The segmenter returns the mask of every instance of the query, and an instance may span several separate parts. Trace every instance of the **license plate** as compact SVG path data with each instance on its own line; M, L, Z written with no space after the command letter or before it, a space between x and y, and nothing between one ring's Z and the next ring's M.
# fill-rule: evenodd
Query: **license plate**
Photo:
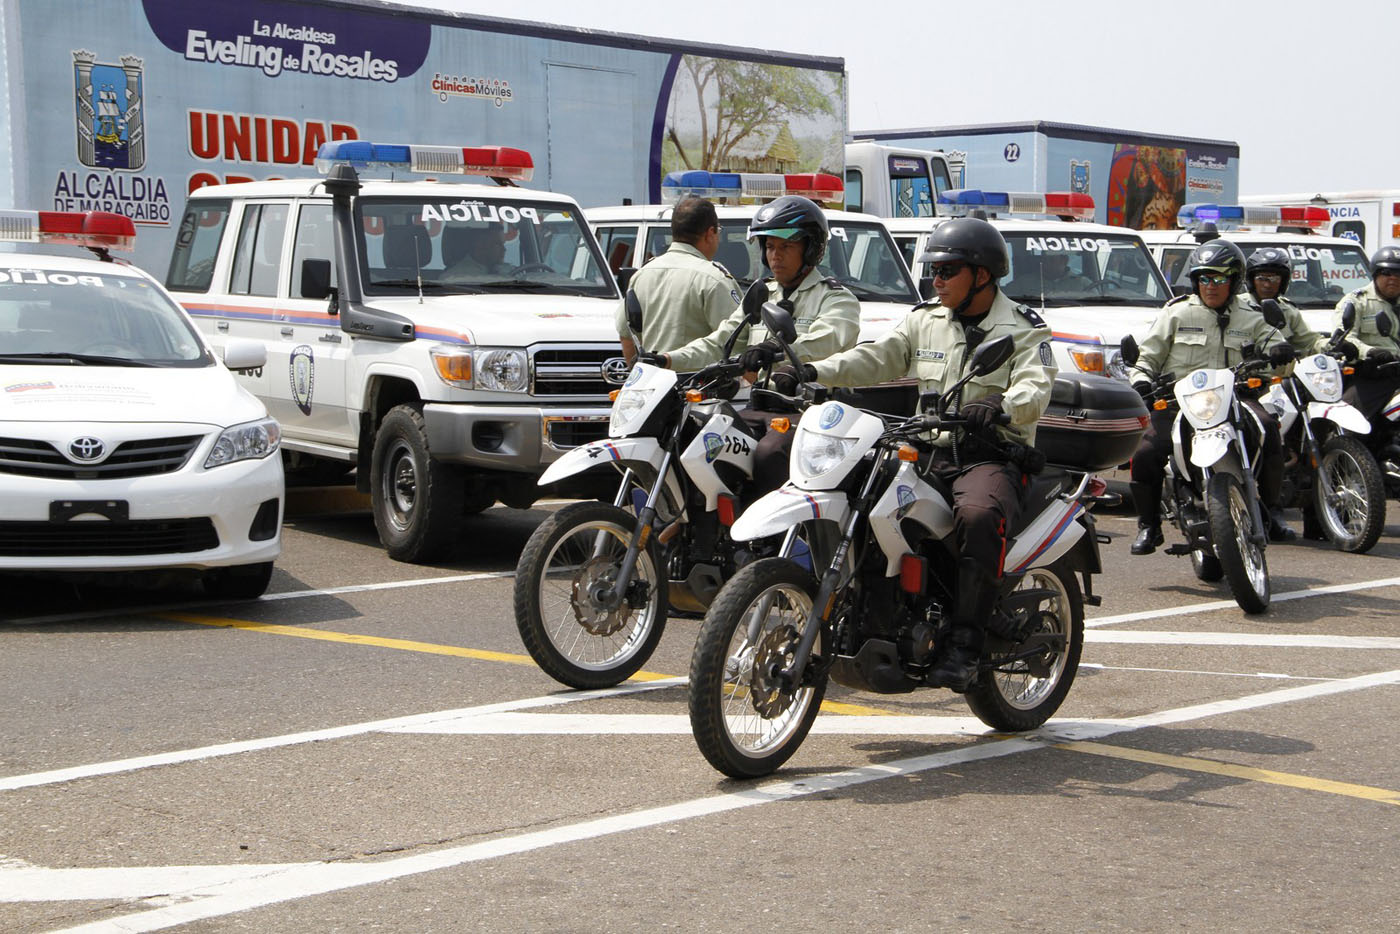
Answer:
M127 501L117 500L61 500L50 502L50 522L66 522L82 515L86 519L96 516L113 521L129 521L129 505Z

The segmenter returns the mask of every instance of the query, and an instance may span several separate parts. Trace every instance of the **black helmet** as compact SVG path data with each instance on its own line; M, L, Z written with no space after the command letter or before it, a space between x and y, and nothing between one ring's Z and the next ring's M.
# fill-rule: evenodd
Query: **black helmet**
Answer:
M1195 288L1200 275L1206 273L1220 273L1230 277L1230 290L1232 294L1239 290L1240 282L1245 270L1246 260L1241 248L1232 242L1222 239L1215 239L1201 245L1194 250L1187 261L1187 274Z
M807 267L815 267L824 255L829 234L828 222L821 207L809 198L795 195L786 195L760 207L756 212L747 231L747 240L757 237L760 258L765 268L769 268L766 252L766 237L771 236L786 240L805 238L802 263Z
M1381 248L1372 255L1370 261L1373 279L1380 269L1400 270L1400 248L1393 246L1387 246Z
M1257 273L1268 271L1279 273L1282 277L1279 292L1280 296L1286 292L1292 277L1292 269L1290 256L1284 248L1266 246L1255 249L1249 256L1246 265L1246 279L1252 291L1254 278Z
M945 221L934 228L924 249L918 259L920 263L931 264L959 261L987 269L994 283L1009 272L1008 250L1004 239L998 230L988 221L976 218L966 217Z

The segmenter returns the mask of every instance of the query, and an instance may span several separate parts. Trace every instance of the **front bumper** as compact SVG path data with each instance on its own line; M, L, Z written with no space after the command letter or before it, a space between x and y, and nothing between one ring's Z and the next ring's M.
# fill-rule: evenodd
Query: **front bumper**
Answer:
M553 408L525 406L482 406L428 402L423 411L429 448L435 458L445 462L506 471L537 474L571 448L606 437L611 410L608 406Z

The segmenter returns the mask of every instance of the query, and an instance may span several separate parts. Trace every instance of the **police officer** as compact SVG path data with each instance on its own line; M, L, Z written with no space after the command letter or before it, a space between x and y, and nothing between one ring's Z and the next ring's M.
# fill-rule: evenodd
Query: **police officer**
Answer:
M1350 382L1344 393L1344 399L1357 408L1372 422L1372 434L1369 442L1379 451L1393 444L1394 434L1389 420L1379 416L1383 408L1400 388L1400 367L1380 367L1400 359L1400 248L1389 246L1377 250L1371 258L1372 283L1345 296L1338 304L1334 316L1334 328L1342 328L1343 308L1350 303L1356 312L1354 324L1346 339L1365 360L1355 379ZM1383 318L1388 318L1391 326L1389 335L1382 335L1376 324ZM1400 452L1387 452L1392 458Z
M819 360L856 345L860 323L859 304L854 295L834 278L824 278L817 267L825 253L830 230L822 208L806 197L787 195L757 209L749 227L748 238L757 240L763 264L773 274L767 283L769 299L791 310L798 335L792 346L800 361ZM755 450L755 479L757 491L776 489L787 478L791 433L765 433L770 413L745 410L742 417L762 436ZM744 322L745 313L740 307L715 330L671 352L656 354L651 362L679 370L695 370L720 360L727 337ZM763 324L754 324L734 345L744 349L738 357L750 379L785 354Z
M1016 347L1012 359L998 370L967 383L956 402L956 413L966 418L966 429L935 433L929 469L950 485L954 502L954 524L960 551L956 599L951 616L950 646L927 676L928 682L963 692L976 674L986 628L997 597L1008 528L1020 511L1025 472L1020 456L1033 446L1036 423L1047 407L1057 367L1052 356L1049 328L1035 312L1014 302L998 290L997 282L1009 272L1008 249L1000 233L986 220L959 217L936 226L920 259L932 273L937 300L917 306L899 324L878 340L804 367L804 378L833 386L867 385L904 376L913 368L921 392L941 392L962 377L972 348L984 341L1010 334ZM1009 425L995 424L1002 412L1011 416Z
M1157 375L1170 372L1181 378L1198 368L1227 368L1241 362L1243 345L1252 341L1278 367L1295 359L1293 347L1270 327L1248 293L1239 293L1245 274L1246 260L1240 248L1228 240L1216 239L1200 245L1187 260L1187 270L1194 292L1169 300L1142 343L1139 360L1130 372L1134 387L1146 395ZM1151 554L1163 541L1160 516L1162 484L1171 447L1171 429L1175 414L1171 408L1152 412L1150 424L1131 462L1131 489L1138 516L1139 532L1129 551L1135 555ZM1282 481L1282 446L1277 420L1253 399L1245 401L1264 426L1259 467L1259 495L1268 517L1268 533L1271 541L1292 541L1297 534L1281 524L1276 516Z
M682 199L673 210L671 220L672 241L667 251L651 259L633 275L628 287L637 294L643 309L643 345L648 351L661 352L673 350L712 332L733 312L741 297L737 281L722 265L714 261L720 242L720 230L715 206L707 199L692 196ZM630 364L636 355L636 347L628 328L623 303L617 311L617 325L625 358Z
M1324 349L1328 342L1326 337L1315 332L1308 326L1298 306L1285 297L1292 275L1291 260L1287 251L1279 247L1266 246L1255 249L1249 256L1246 263L1246 279L1248 291L1257 305L1270 298L1278 304L1286 323L1282 333L1299 356L1316 353Z

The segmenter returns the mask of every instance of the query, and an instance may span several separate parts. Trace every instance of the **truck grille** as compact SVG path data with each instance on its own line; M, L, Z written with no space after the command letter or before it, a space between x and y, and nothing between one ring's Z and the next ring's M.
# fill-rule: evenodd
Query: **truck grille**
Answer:
M193 435L176 437L134 440L122 443L100 464L75 464L46 441L0 437L0 473L5 473L61 479L117 479L173 472L182 468L203 436Z
M128 522L75 520L66 522L20 521L0 522L0 556L29 558L148 555L197 552L219 547L218 535L209 517L188 519L132 521Z
M608 436L609 423L607 419L596 421L551 422L548 428L548 442L558 448L570 448L602 440Z
M532 394L538 396L592 396L604 401L610 391L620 387L621 379L611 384L603 379L603 362L614 359L621 360L620 345L608 345L578 345L563 347L544 347L534 351L532 372L533 376Z

